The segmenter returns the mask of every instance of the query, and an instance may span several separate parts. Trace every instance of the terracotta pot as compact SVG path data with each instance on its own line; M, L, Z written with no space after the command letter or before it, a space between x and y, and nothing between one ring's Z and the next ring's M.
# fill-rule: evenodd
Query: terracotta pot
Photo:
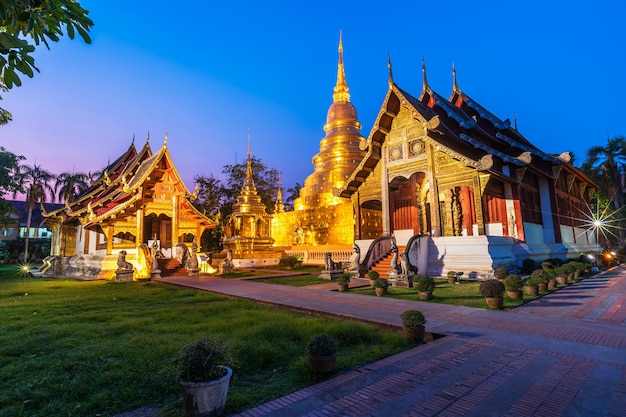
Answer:
M375 288L375 292L377 296L382 296L386 295L387 291L387 289L383 288Z
M556 288L556 278L553 278L548 281L548 289L552 289Z
M523 291L521 290L506 290L507 294L507 296L513 300L519 300L523 299Z
M222 413L225 406L232 370L227 367L223 367L227 370L227 374L221 378L211 381L194 383L192 382L180 381L183 392L183 404L184 416L188 417L205 416L216 416Z
M486 301L489 308L494 309L499 309L503 308L503 297L486 297Z
M535 296L539 295L538 294L538 286L526 285L524 285L524 293L528 295Z
M375 278L374 280L370 279L370 286L373 287L374 287L374 283L376 282Z
M431 291L419 291L418 294L420 299L424 300L428 300L432 299L432 296L433 292Z
M423 326L418 326L420 327L412 328L403 328L403 332L405 336L410 342L415 343L423 343L423 342L425 335L425 327Z
M448 282L448 283L453 284L456 282L456 278L447 277L449 278L447 278Z
M543 292L547 291L548 287L548 282L546 282L538 284L538 290L539 292Z
M557 275L556 280L559 285L566 285L567 281L567 277L563 276L558 276Z
M318 373L327 373L331 372L335 369L337 356L335 352L335 354L327 356L315 356L308 354L307 359L311 370Z
M348 283L337 283L339 292L343 292L348 291L349 285Z

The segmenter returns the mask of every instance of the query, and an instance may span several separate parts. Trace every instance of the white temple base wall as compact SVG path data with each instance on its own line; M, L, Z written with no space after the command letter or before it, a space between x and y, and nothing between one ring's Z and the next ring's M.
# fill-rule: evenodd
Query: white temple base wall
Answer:
M463 278L480 279L486 279L493 276L493 269L502 266L507 266L517 262L512 250L516 240L506 236L477 236L435 237L430 239L428 251L428 268L426 274L433 276L444 276L450 271L463 272Z

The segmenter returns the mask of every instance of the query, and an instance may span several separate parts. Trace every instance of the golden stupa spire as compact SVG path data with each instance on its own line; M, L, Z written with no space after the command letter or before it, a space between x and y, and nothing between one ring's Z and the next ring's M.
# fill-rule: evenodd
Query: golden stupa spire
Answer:
M392 66L390 58L390 54L388 50L388 61L389 77L389 87L392 88L393 86L393 81Z
M350 98L349 89L346 83L345 73L343 59L342 33L340 30L340 35L338 51L339 52L338 65L337 82L334 88L333 98L334 102L349 102Z
M459 91L457 83L457 79L455 66L453 62L452 64L453 84L453 91L457 92L458 91Z
M422 58L422 63L423 81L423 90L425 90L427 88L428 84L427 82L426 67L424 58Z
M254 183L252 173L251 149L250 142L250 129L248 129L248 142L247 155L247 159L246 180L245 178L243 187L244 189L248 188L250 189L254 189Z
M281 213L285 212L285 209L282 194L281 179L279 174L278 178L277 191L277 195L274 208L274 213Z

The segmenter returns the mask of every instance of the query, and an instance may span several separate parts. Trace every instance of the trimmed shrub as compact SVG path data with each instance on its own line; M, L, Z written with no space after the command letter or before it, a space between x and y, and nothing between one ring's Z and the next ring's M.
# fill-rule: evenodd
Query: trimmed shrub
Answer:
M490 279L485 281L482 281L479 287L479 291L482 296L487 297L502 297L505 290L505 287L503 283L496 279Z
M513 274L509 275L505 278L504 285L507 290L516 291L522 289L524 283L523 282L519 275L518 275Z
M428 276L421 276L417 278L416 286L418 291L423 292L434 291L436 285L434 280L432 277Z
M494 278L500 280L504 280L509 274L507 268L501 267L494 269Z

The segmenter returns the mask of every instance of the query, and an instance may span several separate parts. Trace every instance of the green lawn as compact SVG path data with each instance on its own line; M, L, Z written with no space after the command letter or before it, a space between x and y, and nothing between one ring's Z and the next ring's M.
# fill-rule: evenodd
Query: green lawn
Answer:
M475 281L462 281L461 284L449 284L446 279L435 279L436 284L436 288L433 294L433 299L425 301L420 299L416 288L399 288L389 287L387 297L399 298L425 302L430 302L453 305L459 305L477 308L487 308L484 296L480 296L478 288L481 282ZM323 279L319 279L320 267L311 274L296 276L255 279L254 282L265 282L284 285L303 286L327 283L330 281ZM375 296L374 288L369 287L349 289L349 292L354 293ZM505 293L504 302L504 308L510 308L522 304L524 301L509 299ZM525 300L531 299L529 295L524 295Z
M394 354L410 347L401 335L382 331L360 324L301 315L261 306L245 300L235 300L210 293L151 282L139 283L119 283L104 281L79 282L67 279L47 279L23 277L14 269L0 267L0 379L0 416L109 416L143 406L161 406L168 416L181 415L181 392L176 380L173 361L182 346L210 334L227 341L232 347L235 361L226 413L235 413L319 381L320 377L309 372L304 353L307 342L314 334L327 333L336 338L339 347L338 372Z

